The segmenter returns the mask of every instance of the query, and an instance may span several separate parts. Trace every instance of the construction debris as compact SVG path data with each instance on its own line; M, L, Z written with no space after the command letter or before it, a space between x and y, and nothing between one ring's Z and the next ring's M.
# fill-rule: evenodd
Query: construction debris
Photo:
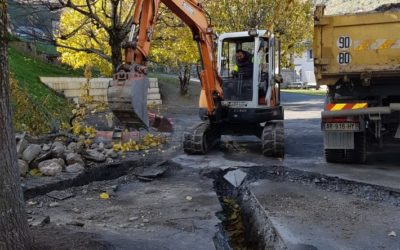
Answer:
M237 170L231 171L224 175L224 179L228 181L229 183L235 187L237 187L241 186L241 185L245 179L247 175L247 174L242 171L239 169Z

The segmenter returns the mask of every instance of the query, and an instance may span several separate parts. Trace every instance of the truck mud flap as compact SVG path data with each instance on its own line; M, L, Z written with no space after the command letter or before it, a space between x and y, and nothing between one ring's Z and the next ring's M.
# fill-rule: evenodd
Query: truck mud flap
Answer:
M354 132L343 132L329 131L325 131L324 134L324 148L327 149L354 149Z

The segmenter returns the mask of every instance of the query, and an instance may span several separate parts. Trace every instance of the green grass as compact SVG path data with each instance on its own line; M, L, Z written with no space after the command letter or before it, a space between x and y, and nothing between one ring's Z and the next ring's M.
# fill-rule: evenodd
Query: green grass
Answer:
M43 54L56 56L60 53L58 53L56 47L53 45L51 45L43 43L37 43L36 46L36 50L41 53Z
M178 89L180 83L178 78L171 77L160 75L154 74L150 74L149 77L153 77L158 79L158 81L161 81L167 84L173 85L177 87Z
M285 93L301 94L305 95L320 96L324 96L326 95L326 91L324 90L313 90L295 89L282 89L281 91Z
M12 76L18 83L18 87L28 94L31 103L37 107L44 116L46 116L49 123L54 123L55 120L60 121L66 121L71 113L70 110L71 106L66 99L56 93L41 82L39 78L41 76L82 76L83 72L76 71L66 67L56 66L51 64L47 64L25 55L14 48L10 47L8 50L9 55L9 65Z

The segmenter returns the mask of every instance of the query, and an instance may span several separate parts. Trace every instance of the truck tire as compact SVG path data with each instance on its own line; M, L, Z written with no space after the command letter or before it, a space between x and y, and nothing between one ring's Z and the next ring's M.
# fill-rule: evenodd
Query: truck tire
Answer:
M267 122L263 130L261 138L262 142L262 152L264 156L273 157L283 158L284 156L284 128L283 121L277 121L273 122Z
M344 156L345 153L343 149L325 149L325 157L327 162L330 163L345 163Z
M364 132L354 133L354 149L352 150L345 150L345 162L348 163L362 164L366 162L366 133Z

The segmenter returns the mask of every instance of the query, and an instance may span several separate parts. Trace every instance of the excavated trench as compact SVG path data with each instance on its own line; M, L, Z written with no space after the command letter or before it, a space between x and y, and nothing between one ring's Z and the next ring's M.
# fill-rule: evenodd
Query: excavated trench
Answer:
M217 214L221 221L218 234L214 237L214 242L217 249L281 249L285 248L283 241L279 236L264 210L262 206L258 201L256 197L251 193L246 184L243 184L240 188L235 188L223 178L224 173L222 171L213 177L215 190L219 198L223 211Z
M301 244L295 245L285 241L281 236L269 217L268 213L251 190L250 186L254 183L265 180L283 184L290 183L311 187L322 192L337 194L359 198L362 200L381 203L395 207L400 207L400 191L380 186L366 184L323 175L316 173L309 172L287 168L280 166L260 166L249 168L242 168L247 174L246 180L240 187L236 188L223 178L228 171L212 171L206 174L207 177L214 179L214 188L223 209L224 210L216 214L221 221L219 227L219 231L214 238L214 242L216 249L220 250L233 249L318 249L312 245Z

